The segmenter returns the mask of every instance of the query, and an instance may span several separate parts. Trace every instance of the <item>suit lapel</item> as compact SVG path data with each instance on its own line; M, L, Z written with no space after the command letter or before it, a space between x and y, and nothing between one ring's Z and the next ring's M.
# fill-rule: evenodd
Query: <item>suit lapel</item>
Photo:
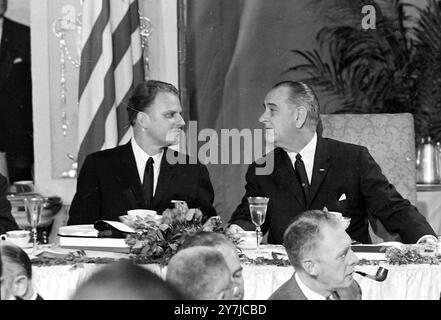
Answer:
M121 157L121 166L118 173L117 178L123 185L124 192L131 192L135 198L136 203L131 204L135 207L144 208L144 197L142 193L142 188L141 183L138 172L135 159L130 141L125 145L123 147ZM128 201L133 202L130 198L130 196Z
M274 173L275 178L277 186L283 191L286 192L287 189L294 197L299 203L302 207L306 208L306 204L304 200L303 193L301 186L296 177L294 169L291 160L288 155L284 150L278 148L274 151L275 153L275 161L277 168Z
M174 176L175 172L176 164L173 165L168 163L167 158L167 153L171 153L175 152L174 150L167 148L164 151L161 161L161 165L157 184L154 196L153 203L153 207L156 207L158 203L162 200L164 195L168 190L170 182Z
M316 195L323 181L327 174L330 164L330 157L325 140L321 137L317 137L317 144L315 154L313 169L312 179L310 188L310 192L308 200L308 208L316 196Z

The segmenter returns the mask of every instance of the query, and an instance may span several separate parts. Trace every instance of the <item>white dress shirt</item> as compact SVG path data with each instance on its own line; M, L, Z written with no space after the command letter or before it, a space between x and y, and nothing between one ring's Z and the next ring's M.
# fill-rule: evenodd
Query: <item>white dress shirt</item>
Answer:
M294 276L296 281L299 286L299 287L305 296L308 300L326 300L326 297L319 294L313 291L309 288L303 283L298 275L297 271Z
M164 152L163 150L159 153L155 155L150 155L145 152L136 142L134 138L132 138L131 141L132 148L134 155L141 184L143 183L145 167L148 159L152 157L154 161L153 166L154 173L153 186L153 197L155 194L161 163L162 157Z
M312 175L313 171L314 160L317 142L317 135L315 132L313 137L307 145L299 152L305 165L305 169L308 177L309 183L311 184ZM295 167L296 155L299 153L292 152L288 152L288 156L290 157L293 167L294 169Z

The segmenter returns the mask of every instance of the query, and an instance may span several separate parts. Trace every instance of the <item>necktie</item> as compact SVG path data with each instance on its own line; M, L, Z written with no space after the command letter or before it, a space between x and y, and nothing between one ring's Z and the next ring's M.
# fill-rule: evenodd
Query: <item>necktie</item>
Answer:
M302 187L303 193L305 198L305 202L306 204L309 194L309 187L310 187L305 167L304 163L300 154L296 155L295 167L295 171L300 184Z
M328 300L340 300L340 297L336 291L334 291L325 299Z
M145 205L146 209L150 209L152 204L153 194L153 173L153 165L154 161L153 158L149 157L146 164L144 173L143 184L143 190L145 201Z

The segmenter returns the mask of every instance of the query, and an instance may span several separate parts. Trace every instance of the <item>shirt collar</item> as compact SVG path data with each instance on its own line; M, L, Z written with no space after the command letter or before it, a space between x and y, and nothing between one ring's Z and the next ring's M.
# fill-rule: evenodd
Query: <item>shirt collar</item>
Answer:
M297 153L293 152L291 152L287 153L291 156L292 154L294 158L299 153L300 153L302 157L302 159L305 158L310 158L314 159L315 152L316 148L317 140L317 135L315 132L312 138L305 146L301 151Z
M143 150L137 143L134 137L133 139L132 137L131 142L132 147L135 157L137 164L139 160L139 162L145 165L145 164L149 158L150 157L152 157L154 161L154 166L160 164L164 150L163 148L161 152L160 152L155 155L150 155Z
M295 276L295 280L296 280L299 287L305 296L308 300L326 300L326 297L319 294L312 290L304 284L298 275L297 271L294 276Z
M313 170L314 160L317 143L317 135L315 132L314 135L311 140L307 143L303 149L299 152L300 153L305 166L305 170L306 170L309 182L311 183ZM296 155L299 154L295 152L287 152L287 153L291 160L293 165L293 167L295 167Z

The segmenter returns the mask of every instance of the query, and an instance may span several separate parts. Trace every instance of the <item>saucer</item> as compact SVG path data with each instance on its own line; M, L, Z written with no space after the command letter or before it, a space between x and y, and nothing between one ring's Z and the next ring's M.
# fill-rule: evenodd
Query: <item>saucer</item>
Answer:
M30 242L24 245L25 246L20 246L20 248L25 249L32 248L33 247L33 243Z

